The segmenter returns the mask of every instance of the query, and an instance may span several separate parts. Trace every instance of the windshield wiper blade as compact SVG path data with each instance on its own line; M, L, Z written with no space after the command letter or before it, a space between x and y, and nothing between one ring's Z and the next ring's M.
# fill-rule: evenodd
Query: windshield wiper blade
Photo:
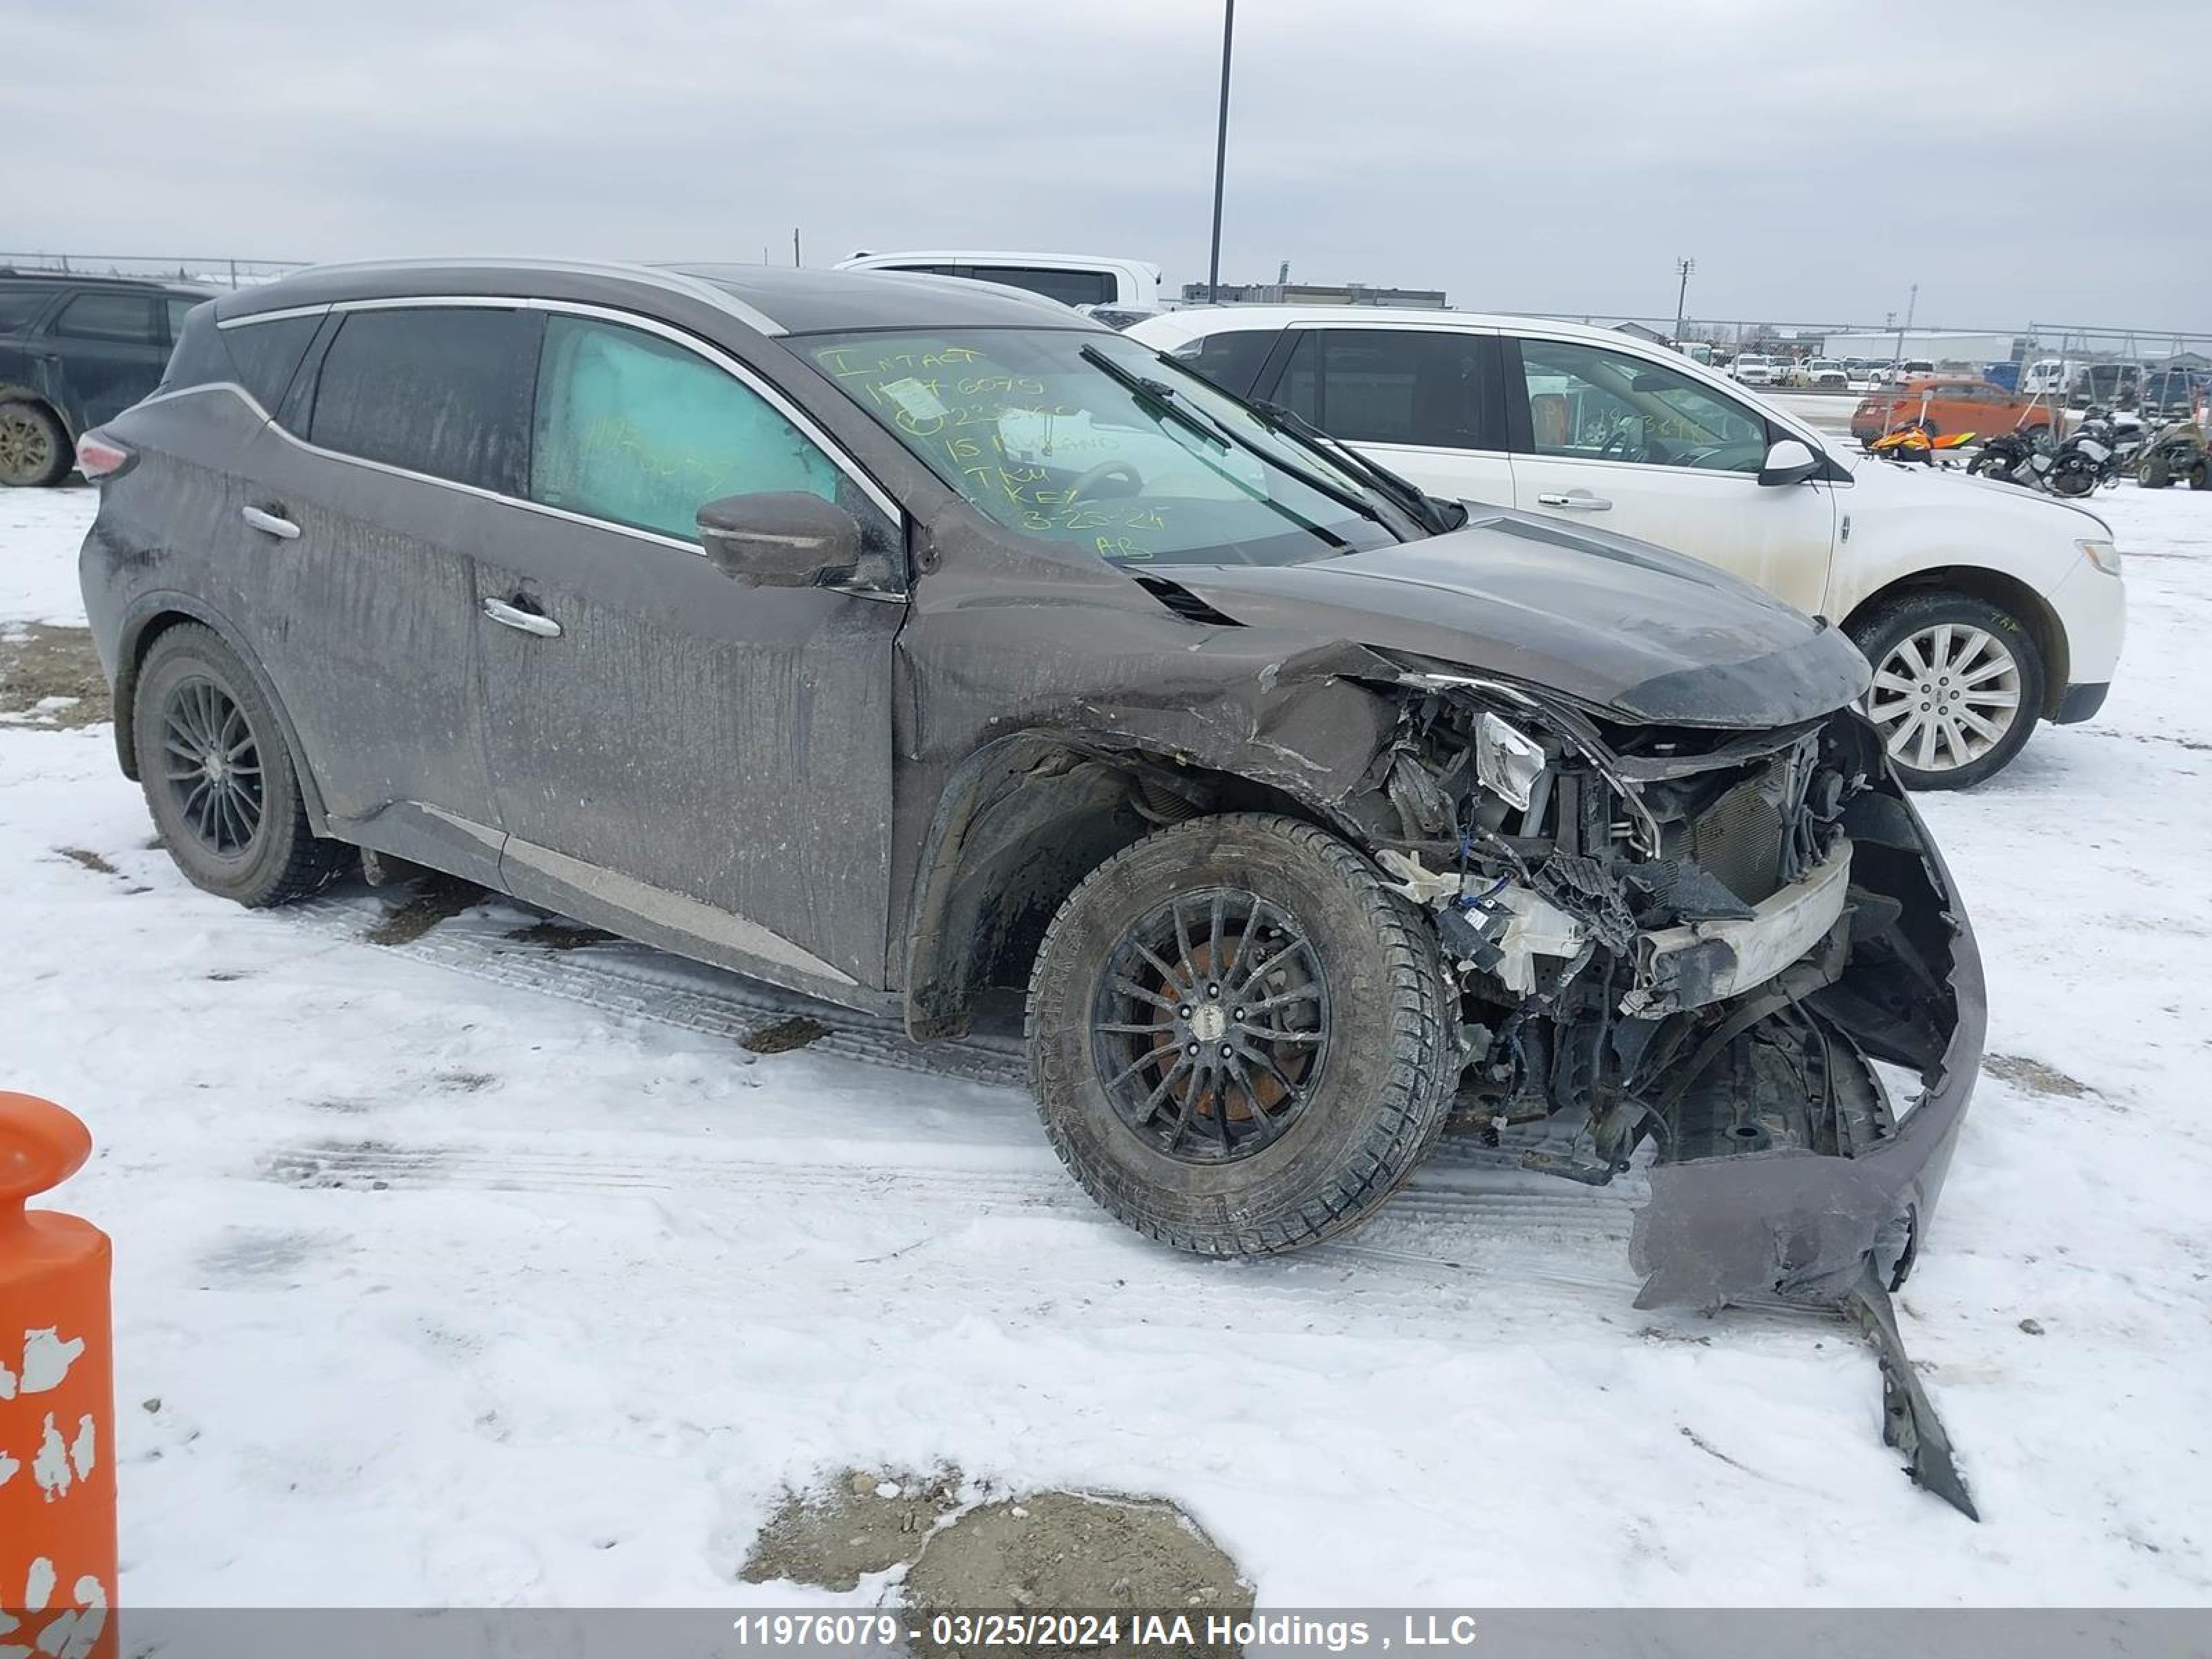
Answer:
M1128 368L1094 346L1085 345L1079 355L1159 413L1223 446L1242 448L1362 517L1383 525L1383 516L1358 494L1338 486L1325 477L1257 445L1221 422L1181 400L1176 388Z
M1369 458L1285 405L1266 400L1254 400L1250 405L1273 425L1370 481L1373 486L1431 532L1438 533L1459 527L1466 522L1466 508L1449 503L1441 503L1412 482Z
M1179 402L1175 387L1137 373L1116 362L1094 345L1082 347L1079 355L1131 392L1159 416L1171 419L1206 441L1225 449L1233 446L1231 436L1199 412Z

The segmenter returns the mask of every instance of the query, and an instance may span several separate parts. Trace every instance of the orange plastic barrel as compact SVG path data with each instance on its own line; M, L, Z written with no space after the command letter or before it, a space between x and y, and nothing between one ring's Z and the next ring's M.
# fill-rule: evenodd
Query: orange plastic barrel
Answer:
M116 1650L117 1515L115 1494L109 1240L97 1227L78 1217L25 1207L27 1200L55 1187L83 1164L93 1148L88 1131L75 1115L54 1103L27 1095L0 1092L0 1648L107 1659Z

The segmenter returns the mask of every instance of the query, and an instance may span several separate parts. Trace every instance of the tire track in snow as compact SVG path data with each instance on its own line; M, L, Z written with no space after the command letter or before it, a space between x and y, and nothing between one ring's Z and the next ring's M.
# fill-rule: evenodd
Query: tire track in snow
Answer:
M505 987L583 1005L606 1014L647 1020L741 1043L759 1030L797 1015L823 1024L826 1033L807 1048L871 1064L981 1084L1026 1088L1025 1059L1018 1039L993 1033L922 1046L907 1038L902 1024L781 990L625 940L559 952L507 938L515 923L539 920L494 897L487 902L513 921L478 914L444 921L413 940L378 948ZM317 898L282 913L319 931L358 939L383 915L379 904L349 893Z
M599 1152L549 1151L534 1137L511 1142L420 1145L325 1139L282 1145L264 1158L267 1178L305 1188L422 1190L456 1186L485 1191L692 1198L704 1213L742 1205L849 1203L855 1192L929 1216L1024 1216L1112 1226L1040 1142L1008 1160L981 1146L963 1164L946 1164L943 1146L913 1147L896 1163L853 1157L848 1148L777 1156L767 1144L737 1157L687 1141L665 1158L639 1154L630 1144ZM642 1019L738 1043L760 1029L799 1014L826 1028L809 1052L1027 1094L1025 1056L1018 1033L997 1030L927 1046L910 1042L899 1022L838 1007L625 940L558 951L509 937L541 917L495 896L408 941L377 948L511 989L552 997L611 1018ZM1493 1149L1468 1136L1448 1136L1372 1222L1351 1237L1300 1253L1297 1260L1431 1269L1456 1274L1510 1259L1512 1275L1625 1307L1636 1285L1625 1260L1633 1209L1645 1195L1639 1176L1594 1190L1520 1170L1521 1152L1535 1144L1563 1150L1563 1136L1523 1133ZM366 893L341 891L282 913L318 931L362 942L386 910Z

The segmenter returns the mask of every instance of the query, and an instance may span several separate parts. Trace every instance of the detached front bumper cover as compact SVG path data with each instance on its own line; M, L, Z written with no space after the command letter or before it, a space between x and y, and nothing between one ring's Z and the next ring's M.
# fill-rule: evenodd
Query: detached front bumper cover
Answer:
M1888 1299L1924 1242L1979 1070L1986 1025L1986 993L1979 951L1949 872L1911 804L1893 784L1848 822L1863 864L1873 845L1893 878L1917 863L1933 916L1946 937L1948 968L1940 998L1950 1026L1917 1100L1887 1136L1845 1157L1787 1148L1652 1166L1650 1202L1638 1213L1631 1243L1632 1265L1646 1276L1637 1305L1716 1307L1731 1301L1785 1299L1830 1305L1857 1320L1875 1343L1885 1370L1886 1437L1907 1453L1912 1478L1972 1516L1975 1510L1952 1462L1948 1441L1905 1360ZM1931 989L1920 987L1892 1005L1925 1020ZM1858 1037L1882 1057L1885 1031L1864 1026ZM1885 1057L1904 1060L1902 1040ZM1858 903L1874 900L1854 889Z

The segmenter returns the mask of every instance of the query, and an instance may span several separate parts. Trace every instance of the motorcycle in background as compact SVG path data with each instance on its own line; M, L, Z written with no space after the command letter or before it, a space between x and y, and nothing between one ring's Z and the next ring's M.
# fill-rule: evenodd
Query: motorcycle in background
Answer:
M1970 474L2032 488L2042 488L2057 459L2058 446L2046 424L2000 434L1987 441L1967 467Z
M2119 477L2134 471L2136 457L2143 447L2143 430L2140 419L2094 407L2086 411L2082 422L2061 444L2045 479L2052 493L2069 497L2087 496L2101 485L2116 484Z

